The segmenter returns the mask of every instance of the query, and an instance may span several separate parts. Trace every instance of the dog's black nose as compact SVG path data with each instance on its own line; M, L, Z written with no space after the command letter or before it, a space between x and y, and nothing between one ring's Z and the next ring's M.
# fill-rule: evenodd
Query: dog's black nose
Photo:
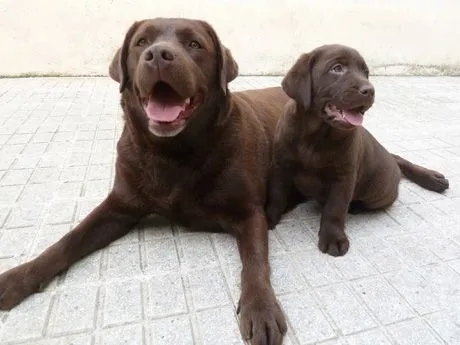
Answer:
M364 85L360 87L359 91L362 95L369 96L369 97L374 96L374 87L371 85Z
M154 46L144 52L144 60L148 62L158 61L159 62L168 63L173 61L174 59L174 54L171 50L171 49L162 45L157 45L159 46Z

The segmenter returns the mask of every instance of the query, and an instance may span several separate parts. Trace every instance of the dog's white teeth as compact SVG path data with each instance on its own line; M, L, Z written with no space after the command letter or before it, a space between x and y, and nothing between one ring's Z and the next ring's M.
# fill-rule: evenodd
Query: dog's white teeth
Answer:
M188 98L185 100L185 102L187 105L190 104L191 100L192 99Z

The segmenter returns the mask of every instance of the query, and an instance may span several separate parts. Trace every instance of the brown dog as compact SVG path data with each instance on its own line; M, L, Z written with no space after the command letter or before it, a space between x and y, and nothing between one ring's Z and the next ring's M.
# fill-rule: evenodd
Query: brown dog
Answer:
M0 276L0 309L10 309L78 260L129 232L141 218L151 213L162 215L181 225L197 230L229 232L236 236L242 263L241 286L242 291L239 303L240 325L243 337L255 345L279 345L286 330L286 323L271 286L268 258L268 231L264 210L271 144L278 118L288 98L280 87L231 94L226 85L237 76L237 65L228 50L222 46L214 30L206 22L191 20L158 18L134 23L127 33L123 44L116 54L110 68L110 76L120 83L121 103L124 112L125 124L117 149L116 174L113 188L108 197L73 230L35 259L8 271Z
M345 221L348 209L380 209L391 205L397 197L401 172L408 178L423 187L432 191L441 192L448 188L448 182L441 173L417 166L400 157L389 154L366 129L361 126L364 113L372 106L374 99L374 88L368 79L369 73L366 63L359 53L354 49L339 45L326 45L300 57L284 78L282 84L284 90L293 100L288 103L276 131L274 142L274 159L269 180L269 201L267 207L267 215L270 228L278 223L286 207L289 192L293 186L305 196L315 199L323 205L319 234L319 250L334 256L344 255L350 246L345 232Z

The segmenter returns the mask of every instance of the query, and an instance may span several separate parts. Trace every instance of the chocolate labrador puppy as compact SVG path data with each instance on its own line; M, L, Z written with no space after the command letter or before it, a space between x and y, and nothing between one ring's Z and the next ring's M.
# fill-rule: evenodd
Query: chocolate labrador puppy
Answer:
M117 148L116 173L113 189L102 203L96 208L73 230L35 259L0 275L0 309L10 309L78 260L99 249L129 232L141 218L154 212L188 228L204 231L226 231L236 236L242 262L241 291L238 310L242 335L254 345L280 345L287 328L284 316L277 302L271 285L268 258L268 230L264 210L271 145L278 117L288 99L281 88L248 91L233 94L228 91L228 83L237 76L238 68L228 49L222 46L215 32L208 23L196 20L159 18L135 22L128 31L110 66L110 76L119 83L125 123Z
M369 73L368 68L362 56L354 49L339 45L325 45L301 56L287 74L282 82L283 89L293 100L288 103L278 125L274 141L274 158L269 180L269 193L267 211L269 226L274 228L286 207L289 191L294 186L305 196L319 201L323 206L319 232L319 250L334 256L343 256L349 250L349 241L345 233L345 222L347 210L380 209L390 206L397 197L401 172L409 179L425 188L439 193L448 188L448 180L440 173L415 165L400 157L389 153L362 125L364 114L374 103L374 86L368 81Z

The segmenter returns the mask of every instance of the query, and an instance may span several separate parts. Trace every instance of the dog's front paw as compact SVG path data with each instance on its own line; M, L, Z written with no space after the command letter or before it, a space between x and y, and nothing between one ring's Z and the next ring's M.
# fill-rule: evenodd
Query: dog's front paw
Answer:
M321 252L326 253L332 256L342 256L346 254L349 248L349 241L344 231L333 232L323 231L319 231L319 241L318 246Z
M258 296L245 298L242 296L239 303L237 312L240 316L240 328L243 339L247 341L252 345L281 345L284 336L287 330L286 320L282 311L276 300L275 296L271 293L267 293L266 296Z
M30 272L29 265L26 263L10 270L0 275L0 310L8 310L14 307L24 300L29 295L38 290L39 284L35 282L28 272Z

